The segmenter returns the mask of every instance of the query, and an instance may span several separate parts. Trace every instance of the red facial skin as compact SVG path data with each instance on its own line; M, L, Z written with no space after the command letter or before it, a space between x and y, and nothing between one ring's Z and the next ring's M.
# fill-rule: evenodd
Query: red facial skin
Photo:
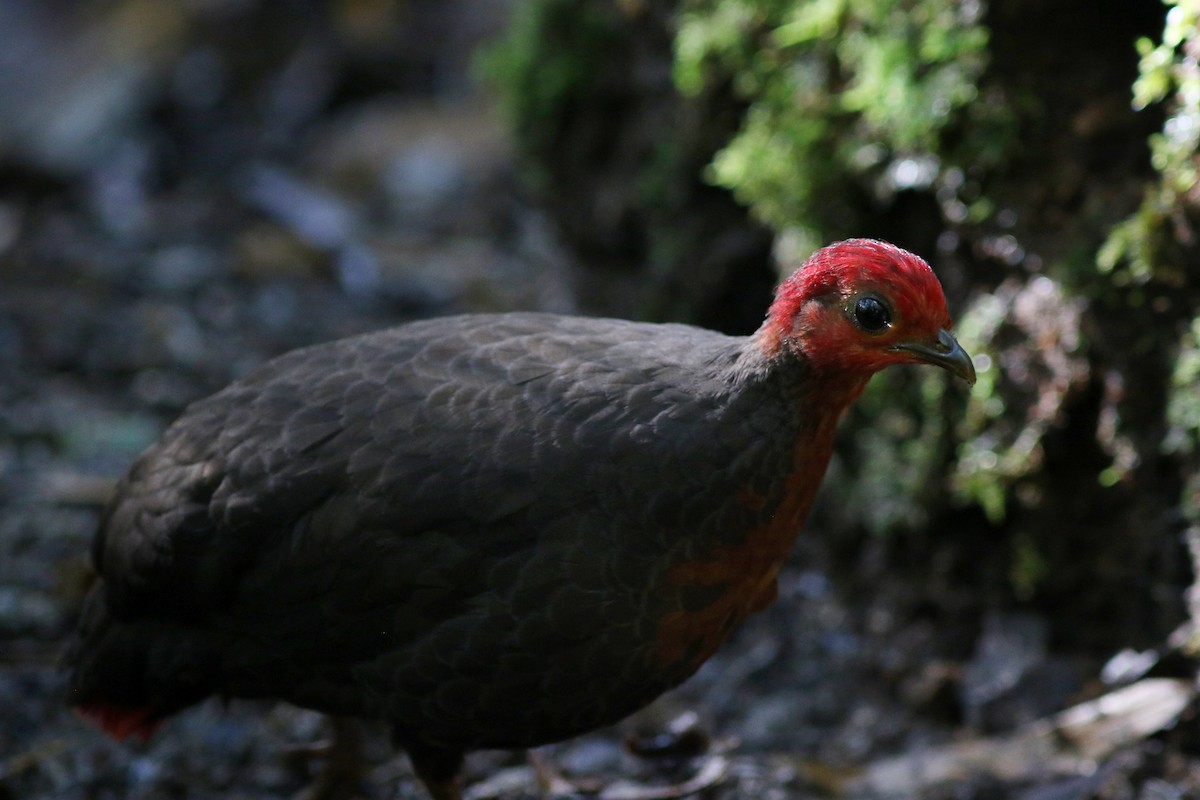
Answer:
M833 373L856 373L866 377L890 365L923 361L909 351L893 349L898 342L936 342L939 332L950 327L951 321L941 286L927 263L913 254L889 244L873 240L857 239L834 244L815 253L805 265L780 285L759 338L766 354L775 355L785 350L802 355L817 371ZM858 298L869 295L879 298L891 311L891 324L881 333L866 332L855 323L852 310Z

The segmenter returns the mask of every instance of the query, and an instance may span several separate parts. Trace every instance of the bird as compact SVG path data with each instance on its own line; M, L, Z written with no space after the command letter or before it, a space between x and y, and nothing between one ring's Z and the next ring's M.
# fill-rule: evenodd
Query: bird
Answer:
M942 286L921 257L881 240L851 239L820 248L778 286L762 325L750 336L731 336L691 326L537 313L470 314L428 319L286 353L189 408L134 462L102 515L91 553L97 575L65 658L67 702L115 736L149 735L168 717L207 698L271 698L337 716L385 722L434 800L459 800L459 767L471 750L534 748L617 722L694 674L746 617L774 601L778 574L810 510L831 455L839 419L875 373L894 364L930 364L974 384L975 367L954 336Z

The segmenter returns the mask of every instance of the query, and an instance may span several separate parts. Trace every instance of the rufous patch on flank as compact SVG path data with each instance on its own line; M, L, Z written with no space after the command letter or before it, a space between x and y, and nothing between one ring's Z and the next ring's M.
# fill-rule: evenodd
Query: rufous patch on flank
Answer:
M754 512L760 512L766 505L767 501L767 497L760 492L748 487L743 487L737 494L737 501L745 508Z
M788 477L780 500L769 521L749 530L741 544L722 546L710 556L679 563L669 569L667 579L668 587L727 587L713 603L696 610L679 609L666 614L659 623L657 657L661 663L693 671L715 652L739 623L747 616L767 606L777 597L777 574L791 550L811 506L832 445L833 419L818 432L816 448L797 443L794 471ZM770 499L747 487L738 493L738 501L750 508L752 503L764 508Z

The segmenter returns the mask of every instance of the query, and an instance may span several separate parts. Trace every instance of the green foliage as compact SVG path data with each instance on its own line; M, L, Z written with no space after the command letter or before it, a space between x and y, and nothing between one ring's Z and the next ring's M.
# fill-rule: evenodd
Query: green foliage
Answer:
M1194 246L1200 203L1200 0L1163 0L1169 8L1161 42L1156 44L1145 38L1138 40L1139 76L1133 87L1133 104L1138 110L1156 103L1166 103L1168 113L1162 130L1150 136L1151 163L1160 176L1158 182L1148 187L1141 207L1128 219L1116 226L1098 253L1098 266L1118 284L1143 284L1153 280L1182 288L1194 283ZM1195 318L1182 340L1169 387L1165 450L1195 462L1200 453L1200 318ZM1193 469L1186 477L1181 504L1183 513L1194 522L1200 522L1200 474Z
M481 53L477 67L487 81L500 90L501 107L518 144L526 154L545 154L556 137L558 122L577 99L593 94L604 73L604 65L616 46L620 46L622 34L614 13L606 13L599 5L568 0L532 0L515 5L508 34L496 44ZM526 159L527 175L536 185L545 179L544 168L535 157Z
M979 298L956 324L957 338L968 352L980 354L975 357L977 381L972 391L966 413L960 426L964 433L964 440L958 456L954 481L955 492L965 501L976 503L994 524L1004 519L1007 492L1012 481L1027 471L1029 460L1026 445L1019 450L1002 445L994 424L1005 415L1006 405L997 385L999 371L986 353L1009 312L1006 304L994 295L986 295Z
M676 43L676 83L685 94L697 94L709 85L728 79L749 106L741 131L714 159L710 175L775 229L804 228L816 241L845 233L854 224L835 200L846 194L846 179L865 179L877 191L884 194L900 189L930 187L943 167L959 160L948 144L948 131L969 129L966 136L955 137L954 151L971 153L972 166L1002 157L1012 139L998 112L978 100L977 81L986 64L988 33L978 20L980 6L945 0L728 0L706 2L686 2Z
M1169 8L1162 40L1158 45L1144 38L1136 42L1140 57L1139 76L1133 87L1134 105L1138 109L1169 100L1169 114L1162 131L1150 136L1151 161L1162 180L1148 189L1143 204L1133 216L1116 227L1098 253L1097 261L1103 272L1112 273L1118 284L1147 282L1151 277L1181 284L1185 267L1172 253L1177 227L1187 225L1182 214L1200 207L1200 96L1200 0L1163 0Z
M1008 502L1014 491L1033 489L1045 463L1043 445L1046 435L1067 420L1066 404L1071 393L1082 391L1090 376L1083 322L1085 303L1052 279L1041 274L1026 281L1010 280L991 293L980 295L960 317L955 329L962 346L976 355L977 380L957 428L961 444L953 478L954 489L962 500L978 504L993 523L1000 523L1006 515ZM991 354L1003 359L1003 371Z

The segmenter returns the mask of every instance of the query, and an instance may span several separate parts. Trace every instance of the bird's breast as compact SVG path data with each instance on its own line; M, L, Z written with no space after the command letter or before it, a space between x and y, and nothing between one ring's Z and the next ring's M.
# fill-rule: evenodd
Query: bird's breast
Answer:
M689 675L714 653L742 620L773 602L777 595L777 576L793 546L815 498L832 449L832 425L814 438L799 440L793 449L792 468L780 488L768 495L749 485L739 489L734 501L766 521L750 527L732 543L718 545L697 558L676 563L669 568L664 585L681 601L659 621L657 656L660 665Z

